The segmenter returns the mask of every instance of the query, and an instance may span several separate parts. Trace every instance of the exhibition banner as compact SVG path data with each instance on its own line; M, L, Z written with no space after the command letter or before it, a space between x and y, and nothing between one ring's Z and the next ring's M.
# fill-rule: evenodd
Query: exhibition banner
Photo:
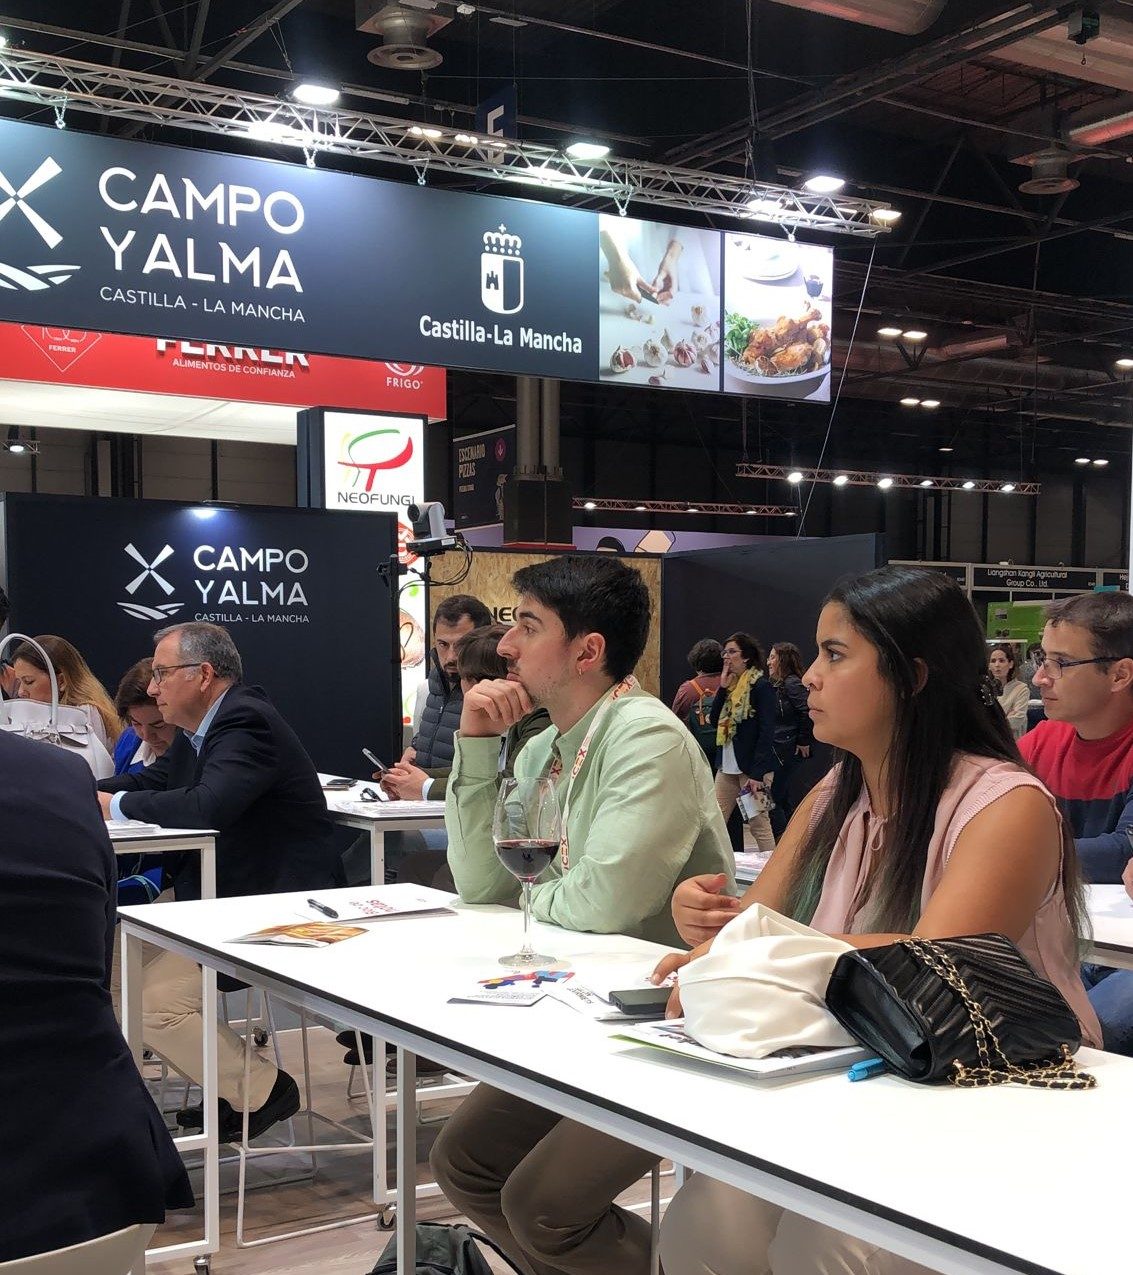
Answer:
M76 329L0 323L0 376L27 381L301 407L326 406L415 413L440 421L447 414L445 369L301 353L295 351L85 331Z
M452 192L243 157L0 120L0 294L0 319L26 324L165 336L177 339L553 377L827 401L830 390L833 250L774 237L699 230L509 198Z
M503 489L515 466L516 443L514 424L453 439L454 506L453 519L457 529L498 525L503 523Z
M202 506L161 501L6 494L0 501L0 576L12 601L10 624L13 631L62 634L76 645L111 690L133 662L152 653L154 631L173 623L203 619L227 627L241 653L247 682L264 686L321 770L358 774L361 746L391 750L388 678L391 638L389 595L376 570L394 549L393 520L304 509ZM341 693L329 697L312 689L322 670L350 671Z

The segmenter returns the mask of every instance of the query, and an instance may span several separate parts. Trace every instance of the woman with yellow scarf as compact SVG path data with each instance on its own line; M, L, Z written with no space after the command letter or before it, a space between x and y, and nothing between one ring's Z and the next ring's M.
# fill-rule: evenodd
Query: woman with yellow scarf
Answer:
M764 674L765 660L759 642L749 633L737 632L726 639L723 648L723 671L711 718L717 729L717 768L715 793L726 824L741 793L750 793L763 808L745 819L760 851L771 851L775 843L763 796L769 794L775 770L774 735L776 716L775 688Z

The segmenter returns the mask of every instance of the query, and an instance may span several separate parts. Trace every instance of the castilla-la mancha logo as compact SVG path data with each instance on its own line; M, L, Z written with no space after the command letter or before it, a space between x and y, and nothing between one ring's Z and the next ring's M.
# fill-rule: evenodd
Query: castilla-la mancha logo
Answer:
M172 546L166 544L152 560L148 559L130 542L123 550L142 569L125 585L126 593L132 596L150 580L167 598L175 592L174 587L158 570L174 553ZM173 600L150 607L135 601L120 601L116 604L134 618L147 621L166 621L182 609L184 603Z
M63 235L30 203L31 197L62 172L60 165L49 156L17 186L6 173L0 170L0 195L5 196L0 202L0 223L14 213L19 213L49 249L56 250L63 241ZM73 264L47 263L17 265L0 260L0 284L32 292L43 291L54 285L66 283L81 267Z
M497 230L483 234L483 251L481 257L481 302L491 311L501 314L513 314L522 310L524 303L524 262L521 255L522 239L518 235L508 234L506 226L501 224Z

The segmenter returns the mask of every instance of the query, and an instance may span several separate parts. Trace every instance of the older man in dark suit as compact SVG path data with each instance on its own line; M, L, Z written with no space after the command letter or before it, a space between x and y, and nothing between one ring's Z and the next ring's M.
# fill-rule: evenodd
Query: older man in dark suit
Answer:
M114 854L99 813L91 774L83 761L49 745L0 734L0 958L0 1093L4 1097L0 1126L0 1262L83 1242L134 1224L162 1222L167 1207L190 1207L194 1200L183 1165L140 1076L115 1020L109 989L114 936L116 877Z
M100 798L108 815L171 826L217 828L217 893L226 896L318 888L340 883L341 872L331 840L331 824L315 768L298 739L260 688L241 685L242 665L231 636L220 625L187 622L157 632L150 692L166 721L182 729L157 763L138 773L102 781ZM143 1001L145 1042L186 1076L199 1080L202 1058L202 1024L199 973L194 962L165 952L146 968ZM294 1080L267 1059L253 1054L249 1081L245 1090L243 1041L236 1033L221 1027L218 1046L221 1138L239 1138L245 1096L250 1107L250 1137L298 1110L299 1096ZM189 855L173 873L177 898L199 898L199 862ZM192 1126L200 1113L190 1108L179 1117Z

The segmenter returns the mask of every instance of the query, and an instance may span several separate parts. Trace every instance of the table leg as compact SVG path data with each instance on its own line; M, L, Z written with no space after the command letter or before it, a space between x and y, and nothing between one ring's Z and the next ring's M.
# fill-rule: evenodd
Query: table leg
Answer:
M202 965L203 1064L202 1077L203 1130L206 1141L204 1156L204 1229L205 1251L210 1254L220 1250L219 1224L220 1185L219 1180L218 1097L217 1022L218 999L216 971Z
M141 939L123 929L120 934L121 951L121 1008L123 1033L137 1066L141 1069L143 1048L142 1033L142 988L143 966L142 955L143 945Z
M376 824L371 827L370 837L371 841L371 885L378 886L385 884L385 864L384 845L385 833Z
M206 899L212 899L216 897L216 863L215 838L211 838L207 846L203 845L200 850L201 898Z
M416 1270L416 1248L415 1241L416 1207L416 1057L411 1051L398 1047L397 1052L397 1099L396 1118L397 1140L396 1164L397 1178L397 1268L398 1272L412 1272Z

